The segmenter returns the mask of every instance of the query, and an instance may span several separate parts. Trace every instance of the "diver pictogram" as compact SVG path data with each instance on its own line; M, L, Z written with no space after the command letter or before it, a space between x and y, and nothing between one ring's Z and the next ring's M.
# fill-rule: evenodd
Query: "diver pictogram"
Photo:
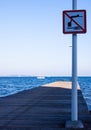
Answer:
M84 10L72 10L70 11L63 11L63 33L85 33L86 31L86 11Z

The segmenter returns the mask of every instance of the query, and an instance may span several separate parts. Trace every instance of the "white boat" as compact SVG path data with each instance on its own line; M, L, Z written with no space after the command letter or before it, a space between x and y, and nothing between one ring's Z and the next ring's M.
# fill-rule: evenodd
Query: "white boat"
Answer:
M45 76L37 76L37 79L45 79Z

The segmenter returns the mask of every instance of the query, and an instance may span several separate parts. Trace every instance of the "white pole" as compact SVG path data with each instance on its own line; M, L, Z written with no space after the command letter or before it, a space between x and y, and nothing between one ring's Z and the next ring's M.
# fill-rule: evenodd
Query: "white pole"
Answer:
M77 96L77 34L72 34L72 121L77 121L78 119L78 106L77 103L78 105ZM72 9L75 10L77 9L77 0L72 0Z

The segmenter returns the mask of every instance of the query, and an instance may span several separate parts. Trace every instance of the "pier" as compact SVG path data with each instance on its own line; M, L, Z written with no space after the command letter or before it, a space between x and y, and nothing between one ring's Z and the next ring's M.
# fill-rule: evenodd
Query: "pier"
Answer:
M26 90L13 95L8 96L6 97L0 98L0 130L72 130L70 129L65 128L65 122L69 120L71 120L71 82L67 82L63 81L64 82L58 81L60 82L56 82L44 85L43 86L34 88L30 90ZM79 85L78 86L78 112L79 120L81 120L82 121L84 126L83 130L90 130L91 128L91 116L89 111L88 110L86 103L84 99ZM79 127L78 129L74 129L76 130L80 130Z

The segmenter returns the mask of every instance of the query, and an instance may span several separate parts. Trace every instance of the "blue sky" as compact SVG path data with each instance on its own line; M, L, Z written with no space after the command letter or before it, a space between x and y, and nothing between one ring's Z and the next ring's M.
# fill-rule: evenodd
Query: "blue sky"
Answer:
M72 8L72 0L0 0L0 75L3 76L20 75L33 76L37 75L56 76L66 76L71 75L71 61L72 51L70 45L72 45L72 35L64 35L62 31L62 25L63 27L62 18L62 11L65 10L71 10ZM91 33L90 34L91 28L91 1L89 0L83 0L82 2L78 0L77 5L78 5L78 9L86 9L87 13L87 33L85 34L78 34L78 68L78 75L86 75L90 76L91 74L91 60L90 56L91 52L91 45L90 41Z

